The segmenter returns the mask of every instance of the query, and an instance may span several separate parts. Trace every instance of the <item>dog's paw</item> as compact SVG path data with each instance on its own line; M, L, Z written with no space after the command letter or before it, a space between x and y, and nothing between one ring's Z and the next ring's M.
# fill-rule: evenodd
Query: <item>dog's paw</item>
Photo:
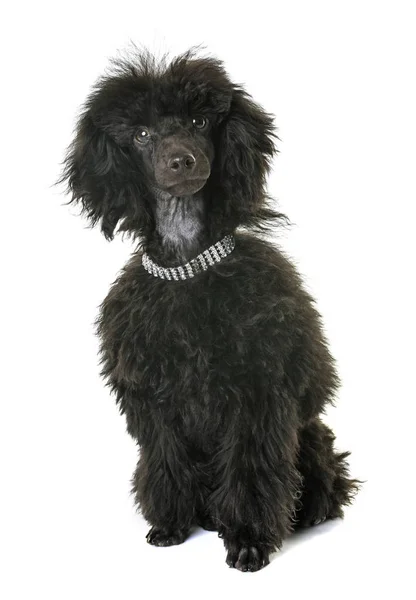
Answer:
M295 528L300 529L312 527L323 523L329 518L327 514L323 511L315 511L311 512L303 512L298 516L295 517L294 524Z
M189 535L189 530L175 529L162 528L156 527L152 527L146 536L147 542L151 544L159 547L176 545L183 543Z
M257 571L269 564L269 553L259 545L243 545L234 543L229 545L226 561L229 567L237 569L244 572L252 572Z
M208 516L203 516L199 518L198 523L199 526L208 531L218 531L218 525L216 521L212 517Z
M331 508L330 497L325 492L315 492L314 495L309 494L303 499L301 507L298 510L295 516L294 522L295 528L300 529L314 526L322 523L329 519L336 518L336 516L342 516L342 512L338 514L331 512Z

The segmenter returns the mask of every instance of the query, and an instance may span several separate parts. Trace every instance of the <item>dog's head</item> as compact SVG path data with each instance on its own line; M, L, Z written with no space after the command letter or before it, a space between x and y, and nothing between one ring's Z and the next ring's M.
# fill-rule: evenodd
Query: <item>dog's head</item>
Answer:
M116 61L113 71L97 82L85 105L77 126L76 135L66 157L62 181L67 180L74 202L80 202L83 210L94 224L100 221L103 233L111 240L117 225L121 221L120 229L138 235L146 235L154 226L153 209L155 197L164 198L190 196L198 192L203 194L208 206L208 218L228 224L229 230L241 224L248 226L277 215L265 207L264 183L270 159L274 152L274 139L272 118L253 102L241 87L231 83L220 61L210 58L194 58L191 52L179 57L169 64L158 62L146 52L129 61Z

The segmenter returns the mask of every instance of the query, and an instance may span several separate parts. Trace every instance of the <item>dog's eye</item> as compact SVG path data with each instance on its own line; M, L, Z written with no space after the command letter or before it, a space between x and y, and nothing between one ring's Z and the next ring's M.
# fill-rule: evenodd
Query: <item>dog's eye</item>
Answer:
M201 130L205 128L207 126L208 122L208 121L204 116L200 115L197 115L192 118L192 123L195 129Z
M149 130L145 127L141 127L137 132L135 138L139 143L144 144L148 142L150 138L150 134Z

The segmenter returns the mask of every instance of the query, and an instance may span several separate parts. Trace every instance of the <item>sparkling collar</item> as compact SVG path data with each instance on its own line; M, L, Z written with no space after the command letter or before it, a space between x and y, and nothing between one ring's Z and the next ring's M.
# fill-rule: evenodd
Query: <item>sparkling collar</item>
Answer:
M206 270L211 266L219 262L233 251L235 247L235 238L231 235L226 235L224 238L212 245L183 266L171 267L163 267L155 263L145 251L142 256L142 262L143 266L147 272L155 277L170 280L183 280L192 278L197 274Z

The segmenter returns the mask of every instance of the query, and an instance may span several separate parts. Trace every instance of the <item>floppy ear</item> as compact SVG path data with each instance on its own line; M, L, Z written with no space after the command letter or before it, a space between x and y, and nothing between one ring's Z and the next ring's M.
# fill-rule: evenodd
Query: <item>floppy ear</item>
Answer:
M259 225L262 219L274 218L275 213L269 209L265 208L266 199L264 187L270 161L275 152L273 118L258 105L241 88L234 88L233 95L228 115L222 124L219 142L219 177L226 200L226 211L229 217L234 217L238 224L245 225Z
M124 220L119 229L142 235L149 224L151 217L145 200L146 192L142 183L144 175L140 173L140 165L133 158L130 147L119 142L112 133L113 124L109 115L110 121L105 127L102 120L91 108L87 108L78 123L75 138L70 147L64 162L64 169L60 182L66 181L72 197L70 201L81 204L82 213L86 214L93 226L100 222L101 229L106 238L112 240L118 221Z

